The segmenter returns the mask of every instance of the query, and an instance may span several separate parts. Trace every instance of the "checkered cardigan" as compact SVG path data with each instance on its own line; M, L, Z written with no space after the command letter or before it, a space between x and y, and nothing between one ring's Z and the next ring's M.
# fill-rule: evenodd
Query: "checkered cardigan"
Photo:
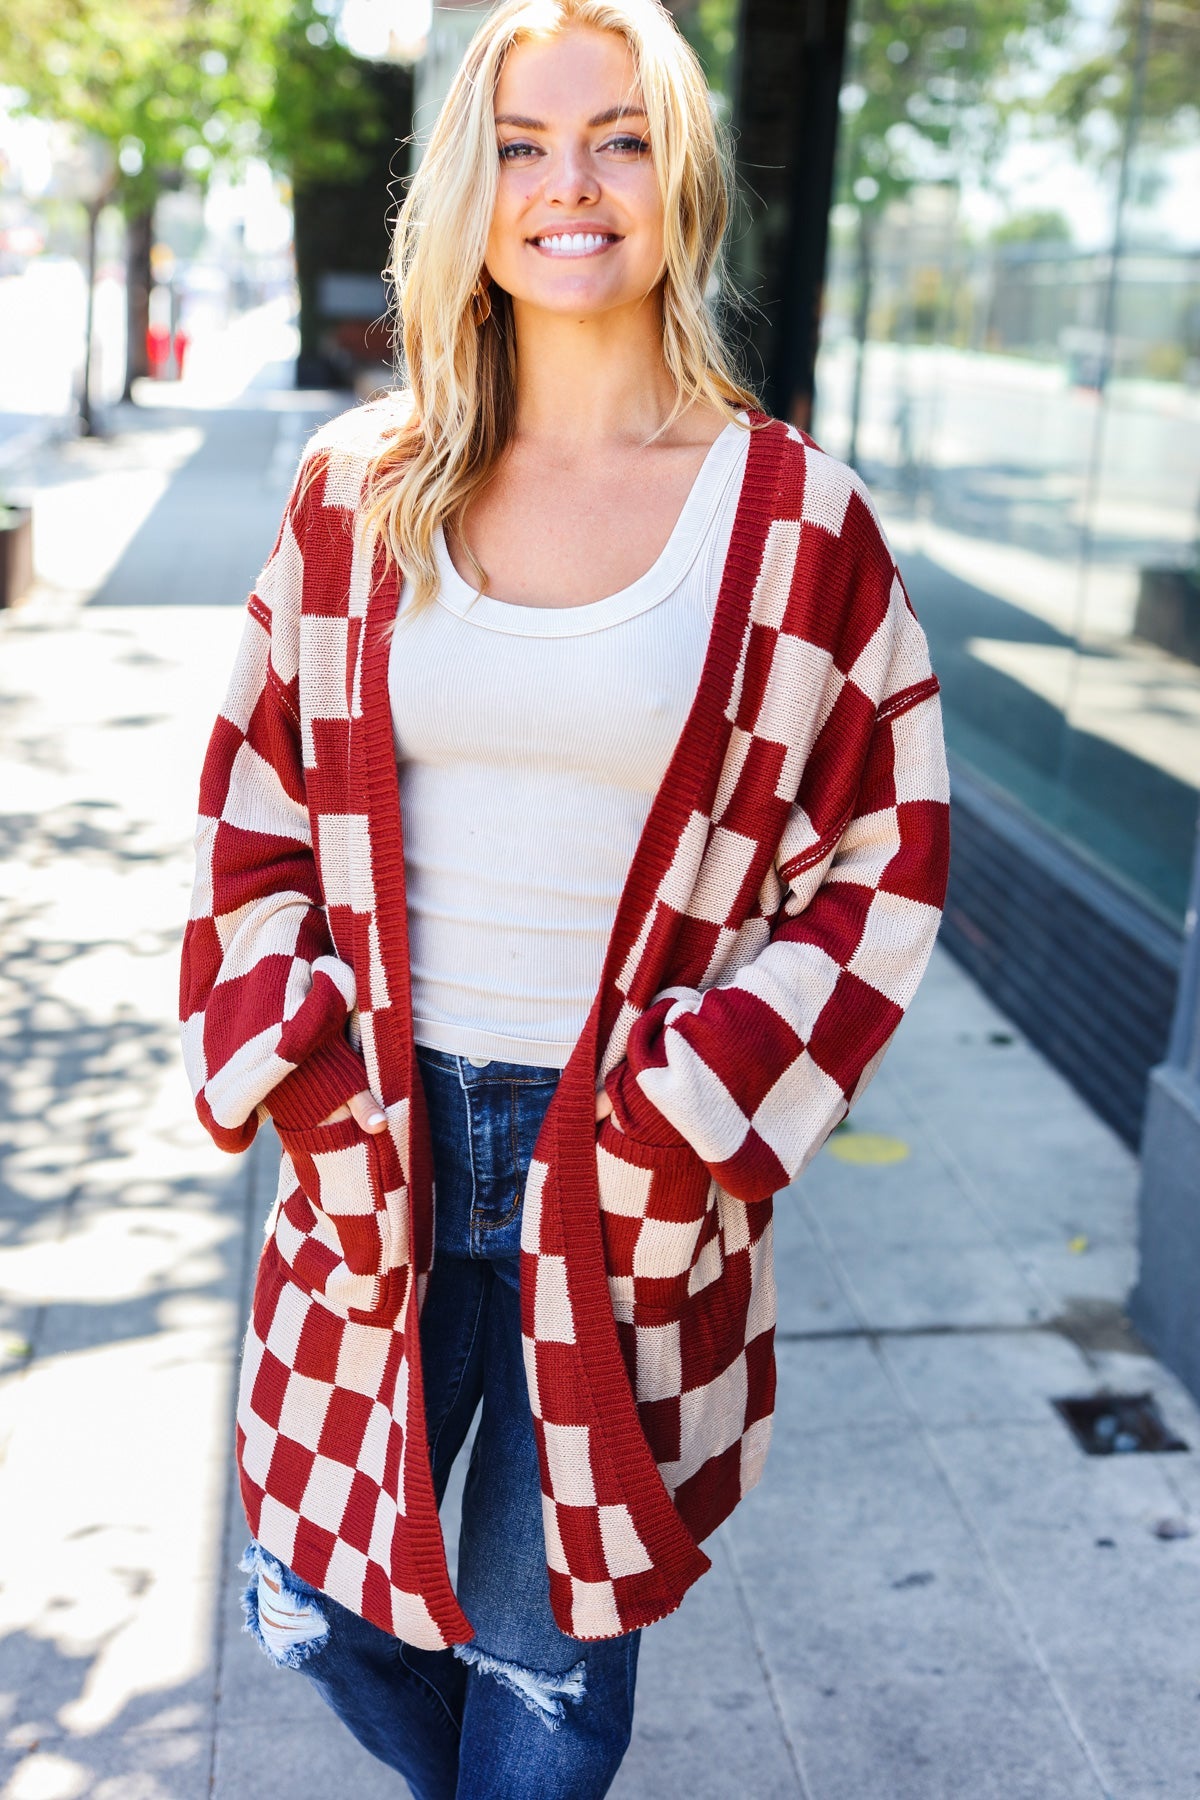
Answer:
M540 1130L525 1192L520 1258L524 1355L538 1444L551 1601L561 1630L584 1640L618 1635L667 1615L710 1563L699 1546L761 1475L774 1403L771 1197L806 1165L873 1074L923 971L937 931L948 866L948 790L936 686L921 633L862 483L795 429L757 414L700 686L626 877L595 1000ZM273 551L251 596L240 655L203 767L195 885L180 988L186 1059L201 1118L221 1147L241 1151L270 1114L283 1144L279 1186L259 1264L239 1386L237 1450L243 1501L255 1537L308 1581L402 1640L433 1649L474 1635L449 1582L425 1436L418 1318L433 1256L432 1152L412 1036L401 813L386 674L399 575L353 528L368 458L396 424L395 398L357 407L311 441ZM387 1133L318 1121L366 1085L382 1100ZM593 1091L603 1076L615 1111L596 1131Z

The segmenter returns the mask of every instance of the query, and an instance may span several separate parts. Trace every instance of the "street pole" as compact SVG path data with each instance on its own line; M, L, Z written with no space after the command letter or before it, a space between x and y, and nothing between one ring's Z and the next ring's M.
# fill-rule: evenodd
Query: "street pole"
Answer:
M83 136L74 140L57 166L55 187L57 196L82 205L86 220L85 277L86 285L82 380L78 403L79 429L83 436L97 435L99 429L91 399L99 220L103 209L114 196L117 164L112 148L103 138Z
M874 219L867 205L860 201L857 240L857 283L854 325L855 355L850 420L850 433L846 461L855 472L860 472L859 445L867 340L870 318L873 279Z
M86 289L85 334L82 385L79 403L79 417L81 436L97 435L91 396L92 352L94 329L98 226L102 200L98 198L86 202L87 233L86 248Z

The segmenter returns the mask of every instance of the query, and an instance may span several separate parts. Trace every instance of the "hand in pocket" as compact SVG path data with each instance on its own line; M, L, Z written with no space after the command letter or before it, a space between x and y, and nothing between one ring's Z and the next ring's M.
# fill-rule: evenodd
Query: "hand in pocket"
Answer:
M322 1127L336 1124L352 1118L364 1131L375 1134L386 1129L386 1117L379 1102L369 1090L363 1089L319 1122Z

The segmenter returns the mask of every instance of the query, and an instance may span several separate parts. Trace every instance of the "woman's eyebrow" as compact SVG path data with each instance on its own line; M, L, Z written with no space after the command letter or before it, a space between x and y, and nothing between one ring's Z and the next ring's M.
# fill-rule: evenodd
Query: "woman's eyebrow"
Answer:
M588 122L589 127L598 127L614 123L624 117L634 117L647 118L646 111L642 107L627 105L617 105L592 117Z
M589 128L599 127L613 123L624 117L648 117L644 109L636 106L618 105L601 112L587 121ZM505 113L495 115L495 123L525 129L543 131L549 129L545 122L525 116Z

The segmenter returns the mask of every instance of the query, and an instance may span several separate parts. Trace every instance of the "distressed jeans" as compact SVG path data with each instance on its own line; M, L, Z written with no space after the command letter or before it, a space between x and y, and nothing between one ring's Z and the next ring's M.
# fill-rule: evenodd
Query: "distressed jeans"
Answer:
M640 1633L586 1643L561 1633L551 1613L542 1522L539 1469L521 1348L518 1253L523 1190L533 1146L558 1078L558 1070L496 1061L484 1063L419 1046L418 1064L428 1104L436 1185L435 1258L420 1323L428 1438L438 1502L481 1401L482 1410L465 1479L456 1591L476 1634L469 1644L431 1653L406 1645L325 1596L252 1544L242 1565L252 1577L244 1599L248 1628L277 1663L302 1670L363 1746L406 1778L415 1800L592 1800L607 1793L630 1739Z

